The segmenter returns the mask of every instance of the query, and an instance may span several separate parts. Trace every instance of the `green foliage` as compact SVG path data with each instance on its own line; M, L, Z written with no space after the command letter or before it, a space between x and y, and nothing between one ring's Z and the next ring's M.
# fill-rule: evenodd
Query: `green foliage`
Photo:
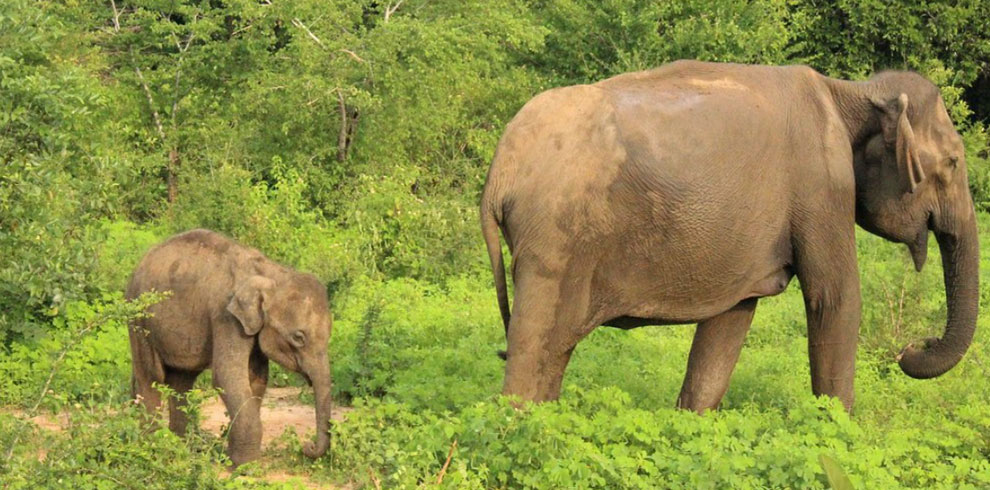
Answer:
M12 1L0 16L0 85L4 94L0 109L0 247L8 252L0 260L0 343L38 339L46 325L46 312L120 286L121 270L106 278L106 266L91 251L108 239L95 221L151 223L156 236L196 226L217 228L318 275L341 290L358 276L413 277L442 283L446 277L485 269L476 224L476 197L501 130L517 109L535 93L550 86L587 82L680 58L769 63L808 63L829 75L858 78L887 67L917 69L939 84L964 137L974 199L981 210L990 208L990 136L968 103L984 107L976 88L990 55L986 2L871 2L680 0L674 2L555 0L352 2L165 2L142 0L101 3ZM166 202L169 175L176 185L176 203Z
M338 304L335 313L335 329L331 350L334 366L335 391L338 397L348 399L357 397L382 396L436 409L452 408L487 397L496 392L501 378L501 362L495 353L504 343L504 333L491 325L491 293L478 280L452 279L443 287L407 279L400 279L384 283L365 280L358 282ZM446 393L438 397L438 387Z
M839 464L832 458L824 453L819 456L819 461L825 471L829 484L834 490L853 490L853 486Z
M98 52L89 45L90 34L66 26L51 4L16 0L6 4L0 15L0 133L0 251L0 346L15 340L29 340L39 337L49 316L55 314L69 301L89 298L100 292L91 279L98 265L92 250L103 238L92 226L94 220L126 211L143 214L150 204L140 196L146 187L140 179L144 167L141 155L132 161L116 147L119 124L112 118L114 95L95 75L102 69Z
M868 75L876 70L889 69L916 68L928 61L937 59L951 67L954 75L951 85L968 85L984 70L990 51L990 43L985 35L990 27L990 5L979 0L952 1L936 0L881 2L874 0L842 0L835 2L811 0L800 2L791 2L789 6L798 21L791 25L797 38L804 40L800 54L813 65L831 75Z
M155 420L149 427L144 421L143 407L132 402L121 404L81 404L72 412L73 422L60 433L53 434L31 427L34 446L30 449L41 454L20 454L7 464L0 464L0 474L5 488L16 489L51 488L83 488L106 489L142 487L155 489L181 488L226 489L249 488L287 488L280 486L221 476L219 463L230 463L224 456L222 441L211 435L195 432L181 438L169 431L166 424ZM0 435L24 423L7 414L0 414ZM215 396L215 392L204 392L194 389L189 392L190 404L188 410L195 411L198 403L207 397Z
M631 395L611 387L586 391L570 386L559 403L531 406L520 412L504 400L477 403L454 413L417 409L393 402L361 401L345 422L334 426L335 443L332 456L338 478L355 477L368 485L371 477L352 470L369 466L385 486L412 487L434 480L454 440L458 447L443 482L452 487L544 488L550 486L565 488L822 488L828 483L818 460L822 452L833 453L856 487L980 487L988 483L990 468L981 452L974 451L945 462L924 458L925 450L937 455L946 433L913 431L914 437L908 441L873 427L863 427L848 416L836 401L806 398L785 411L755 409L725 410L702 417L673 409L635 408ZM911 469L922 457L927 467Z
M794 39L787 25L788 16L787 1L744 2L736 0L703 1L651 2L639 0L617 0L602 2L587 0L546 0L537 3L543 16L552 28L547 40L547 49L539 54L538 65L549 67L554 75L570 83L593 81L623 72L652 68L667 62L682 59L760 63L781 63L787 61ZM580 32L594 35L573 35Z
M129 369L126 321L144 303L126 304L119 293L143 252L172 233L201 226L224 232L328 283L337 320L331 345L337 401L356 405L345 421L335 423L332 455L314 463L301 459L295 438L277 459L319 479L390 488L433 484L450 454L442 485L462 488L568 487L823 487L829 483L818 458L830 456L855 487L990 487L990 394L977 383L990 377L986 316L981 318L975 342L960 366L939 379L922 383L905 378L891 360L905 343L937 333L944 321L944 293L934 243L926 271L916 275L902 250L864 232L858 238L864 307L857 375L857 412L853 418L809 394L803 301L797 284L778 297L763 299L721 412L700 417L667 409L677 395L691 339L690 328L598 329L579 346L568 370L563 401L517 410L497 394L504 366L494 353L506 346L477 223L477 197L500 134L518 108L546 87L588 82L682 58L772 64L805 63L830 76L859 79L886 68L918 70L938 85L965 144L972 194L978 210L990 211L990 97L990 4L984 1L768 0L605 0L203 1L118 0L107 2L7 0L0 13L0 406L63 410L75 420L66 433L46 433L0 407L0 447L16 449L0 470L0 478L9 488L155 486L220 488L263 485L249 469L228 480L215 471L224 462L219 442L197 431L183 441L156 427L143 433L127 397ZM983 253L982 304L990 302L990 254ZM294 382L276 367L272 384ZM990 220L979 215L985 244ZM192 409L209 393L195 392Z
M6 374L0 378L0 405L35 403L35 408L43 405L52 408L81 401L113 401L122 399L130 390L129 378L130 368L127 335L128 321L144 315L147 307L163 299L164 295L147 293L132 301L125 301L121 292L104 294L100 299L89 302L75 301L67 304L65 310L52 319L52 327L44 338L35 345L15 343L9 352L0 358L0 370ZM42 386L41 395L36 395Z

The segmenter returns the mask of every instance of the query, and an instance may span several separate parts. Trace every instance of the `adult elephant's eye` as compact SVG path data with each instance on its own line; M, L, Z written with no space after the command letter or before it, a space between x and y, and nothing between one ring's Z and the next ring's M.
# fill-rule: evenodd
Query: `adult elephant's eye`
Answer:
M300 348L304 346L306 342L306 337L305 333L301 330L297 330L291 334L291 342L295 347Z

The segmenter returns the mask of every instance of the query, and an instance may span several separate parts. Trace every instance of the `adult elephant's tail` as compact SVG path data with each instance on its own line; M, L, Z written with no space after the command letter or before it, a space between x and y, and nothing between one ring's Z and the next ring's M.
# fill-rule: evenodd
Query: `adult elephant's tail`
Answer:
M507 336L508 334L510 315L505 269L503 259L501 243L499 236L499 227L496 214L499 203L484 192L481 204L481 221L483 237L486 243L491 265L497 296L498 304ZM500 357L505 358L505 352L499 352Z

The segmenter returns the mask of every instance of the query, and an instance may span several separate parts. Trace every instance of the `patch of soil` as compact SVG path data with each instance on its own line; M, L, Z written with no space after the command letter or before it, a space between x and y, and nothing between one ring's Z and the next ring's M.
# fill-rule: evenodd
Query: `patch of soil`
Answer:
M294 387L270 387L262 401L261 416L263 430L262 447L268 449L273 446L282 434L291 428L303 440L309 440L315 433L315 408L300 401L299 396L304 388ZM19 418L28 420L45 431L61 433L72 424L71 410L55 414L47 412L28 418L23 410L15 409L10 410L1 408L4 412L12 414ZM219 436L230 421L224 405L219 396L204 403L201 407L202 429ZM305 475L291 474L282 469L269 469L261 480L272 482L285 482L301 488L341 488L317 484L309 480ZM333 420L342 420L352 408L334 406L331 415ZM44 460L48 452L43 448L38 448L38 460ZM167 417L167 410L164 403L161 416ZM220 474L229 474L229 470L223 469Z
M66 412L55 414L46 412L29 418L26 417L25 411L18 409L9 412L18 418L29 421L45 431L61 432L71 424L70 413Z
M315 407L300 402L298 398L303 388L295 387L269 387L263 399L261 413L261 421L263 429L262 446L265 450L287 430L291 428L302 438L307 440L315 434ZM219 396L201 405L202 429L219 436L224 428L231 421ZM352 408L333 406L331 418L339 422Z
M256 478L244 476L239 478L249 482L254 480L258 480L270 483L282 483L291 484L293 488L318 489L331 489L352 490L351 485L341 487L313 482L303 475L294 474L288 473L282 470L274 470L268 469L263 478Z

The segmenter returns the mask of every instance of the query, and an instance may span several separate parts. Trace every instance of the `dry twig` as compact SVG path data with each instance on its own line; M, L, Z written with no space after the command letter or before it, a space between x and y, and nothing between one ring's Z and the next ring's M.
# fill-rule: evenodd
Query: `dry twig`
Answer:
M369 475L371 478L376 490L381 490L381 483L380 481L375 475L371 468L369 466L368 471Z
M366 63L366 61L359 56L354 52L350 50L344 48L340 48L339 51L347 54L352 58L357 61L361 63Z
M292 24L301 29L305 31L309 37L315 41L319 46L325 48L324 43L304 24L297 18L292 18Z
M454 452L457 446L457 438L452 443L447 456L446 460L441 469L438 475L436 482L437 486L441 484L451 461Z
M386 6L384 16L384 22L387 23L390 19L390 18L395 12L402 4L405 0L398 0L394 5L390 5Z

